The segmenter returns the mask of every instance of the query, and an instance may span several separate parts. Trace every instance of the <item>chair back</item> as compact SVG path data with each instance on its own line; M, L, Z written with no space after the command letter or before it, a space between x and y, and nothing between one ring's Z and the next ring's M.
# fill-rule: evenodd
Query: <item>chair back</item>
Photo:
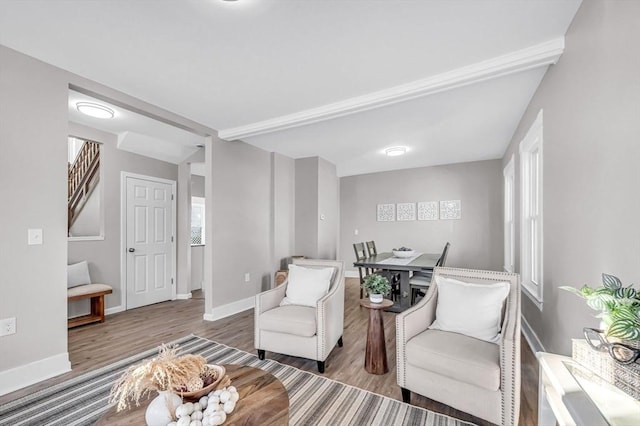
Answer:
M366 245L369 257L370 256L375 256L377 255L377 251L375 241L369 241L365 243L367 244Z
M450 248L450 244L451 243L447 242L440 257L437 262L435 266L438 267L440 267L445 266L449 248Z
M353 246L355 254L356 260L356 261L360 261L365 259L367 258L367 254L364 243L360 242L361 243L354 243Z

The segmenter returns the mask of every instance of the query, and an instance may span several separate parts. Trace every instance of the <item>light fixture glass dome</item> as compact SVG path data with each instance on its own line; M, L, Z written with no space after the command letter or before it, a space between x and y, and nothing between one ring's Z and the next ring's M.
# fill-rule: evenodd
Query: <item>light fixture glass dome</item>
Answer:
M388 156L398 156L403 155L407 152L407 148L403 146L394 146L396 147L391 147L384 150L385 154Z
M77 102L76 105L77 110L82 113L96 118L109 119L115 117L115 112L111 109L103 105L98 104L89 102Z

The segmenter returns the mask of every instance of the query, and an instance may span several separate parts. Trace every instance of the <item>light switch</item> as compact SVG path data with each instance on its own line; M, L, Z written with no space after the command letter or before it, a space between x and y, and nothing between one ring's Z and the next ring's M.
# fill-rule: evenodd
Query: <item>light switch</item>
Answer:
M43 234L42 229L28 229L28 245L42 245L43 243Z

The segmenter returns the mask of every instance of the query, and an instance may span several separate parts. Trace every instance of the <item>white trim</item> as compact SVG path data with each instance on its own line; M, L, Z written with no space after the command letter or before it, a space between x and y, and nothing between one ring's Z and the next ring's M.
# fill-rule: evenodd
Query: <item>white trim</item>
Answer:
M537 335L524 316L525 315L521 315L521 333L525 338L531 349L534 354L537 352L546 352L545 348Z
M216 307L213 308L211 313L205 313L202 318L207 321L214 321L231 316L244 311L254 308L255 304L255 296L251 297L232 302L228 304Z
M541 311L543 304L544 273L543 202L543 176L544 172L543 145L543 111L542 108L519 146L520 162L520 267L522 290L536 305ZM532 236L529 230L535 224L534 235ZM531 164L537 165L534 169Z
M67 237L69 242L93 241L102 241L105 239L103 234L98 236L83 236L71 237Z
M56 355L39 360L7 370L0 372L0 396L64 373L71 371L71 365L67 351Z
M503 170L503 190L504 194L503 233L504 237L503 246L503 269L507 272L513 273L515 268L515 156L512 154L511 158Z
M346 270L344 274L345 277L348 278L359 278L359 275L357 271L355 270Z
M192 298L192 294L190 291L189 293L179 294L176 295L176 299L179 300L187 300Z
M483 61L426 78L364 95L282 116L241 126L220 130L217 137L226 140L236 140L314 123L386 106L492 79L536 68L555 64L564 51L564 37L556 39Z
M110 315L115 314L120 312L124 312L126 310L123 305L118 305L120 306L117 306L105 309L105 315Z
M120 293L121 297L120 302L121 307L126 310L127 279L126 268L127 251L126 242L126 213L127 203L126 184L127 178L133 178L171 185L172 199L172 231L173 241L171 246L172 262L172 270L171 274L172 284L172 300L176 300L176 290L177 250L177 234L176 230L177 224L177 181L129 172L121 171L121 198L120 202L121 208L121 215L120 219L121 233L120 249L121 253L120 273L121 279L120 285L121 290Z

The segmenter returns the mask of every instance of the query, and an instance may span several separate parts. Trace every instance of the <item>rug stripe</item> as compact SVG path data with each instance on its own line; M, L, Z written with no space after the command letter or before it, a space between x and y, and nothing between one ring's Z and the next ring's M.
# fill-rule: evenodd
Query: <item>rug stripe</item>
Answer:
M172 342L180 345L180 352L200 354L210 363L248 365L268 371L280 380L288 392L290 403L289 416L291 425L420 425L437 426L461 426L470 424L441 414L435 413L348 385L271 360L259 360L255 355L202 338L191 335ZM79 426L94 424L111 407L108 403L109 392L113 384L123 373L130 366L157 355L158 349L154 348L97 369L0 406L0 425L18 426L23 425Z

